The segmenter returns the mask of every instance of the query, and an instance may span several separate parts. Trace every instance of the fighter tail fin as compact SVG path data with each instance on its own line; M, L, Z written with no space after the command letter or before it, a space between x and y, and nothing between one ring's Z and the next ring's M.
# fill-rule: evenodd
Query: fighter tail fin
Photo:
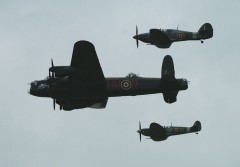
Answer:
M210 23L206 23L204 24L200 27L200 28L198 32L201 36L202 39L207 39L213 37L213 28L211 24Z
M197 132L201 130L201 125L200 121L196 121L192 127L189 129L193 132Z

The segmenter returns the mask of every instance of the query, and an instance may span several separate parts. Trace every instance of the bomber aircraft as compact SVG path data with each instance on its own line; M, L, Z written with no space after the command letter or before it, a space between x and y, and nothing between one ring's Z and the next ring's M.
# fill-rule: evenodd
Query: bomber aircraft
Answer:
M201 129L201 125L200 121L196 121L192 127L176 127L171 125L170 127L165 127L160 125L156 123L151 123L149 128L147 128L141 129L141 124L139 121L139 129L137 132L139 133L140 137L140 143L141 141L141 135L148 136L153 140L156 141L161 141L166 140L169 136L178 135L189 133L194 133L198 134L198 133Z
M55 103L59 104L60 108L67 111L77 109L89 107L92 108L105 108L109 97L124 96L131 96L160 93L163 93L164 100L168 103L172 103L176 101L177 94L181 90L186 90L188 87L188 81L185 79L176 79L175 76L174 66L172 58L168 55L164 57L162 68L162 78L146 78L140 77L132 73L125 77L116 78L118 77L105 78L96 53L94 45L87 41L77 41L74 46L71 63L70 66L54 66L53 61L51 61L52 67L49 68L49 76L45 79L31 82L29 94L40 97L51 97L53 100L54 111L55 109Z
M199 32L189 32L180 30L170 29L150 29L149 33L138 34L138 29L136 26L136 35L132 37L137 40L136 41L137 47L138 47L139 40L150 45L154 45L159 48L169 48L173 42L183 41L192 40L200 40L202 44L203 42L203 40L206 39L211 38L213 35L213 29L211 24L210 23L206 23L201 26L201 28L197 31Z

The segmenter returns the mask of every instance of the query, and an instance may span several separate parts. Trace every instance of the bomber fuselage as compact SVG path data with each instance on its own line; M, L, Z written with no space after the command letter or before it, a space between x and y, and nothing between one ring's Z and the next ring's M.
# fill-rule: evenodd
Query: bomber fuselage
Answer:
M36 96L42 97L63 98L94 98L98 97L100 98L105 97L128 96L132 96L148 94L162 93L167 91L169 92L174 91L185 90L189 87L186 79L179 79L167 80L159 78L146 78L138 77L130 78L126 77L120 78L106 78L104 83L100 83L96 81L88 82L72 82L66 77L63 78L56 78L50 79L48 78L44 80L37 81L31 82L30 94ZM104 84L107 86L104 88L98 88L98 86Z

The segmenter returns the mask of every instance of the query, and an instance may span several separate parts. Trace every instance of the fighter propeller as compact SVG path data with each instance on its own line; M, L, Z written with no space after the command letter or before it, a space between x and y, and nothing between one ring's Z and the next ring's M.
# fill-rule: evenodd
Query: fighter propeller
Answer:
M141 141L141 124L139 120L139 130L137 132L139 133L140 139L140 143Z
M132 38L136 39L137 49L138 47L139 42L137 37L138 35L138 27L136 25L136 35Z

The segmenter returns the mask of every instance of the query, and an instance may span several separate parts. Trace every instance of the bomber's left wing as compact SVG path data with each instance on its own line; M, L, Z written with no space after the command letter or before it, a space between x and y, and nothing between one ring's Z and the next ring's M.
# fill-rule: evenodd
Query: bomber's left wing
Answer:
M151 41L154 41L152 42L157 43L163 45L167 45L171 44L171 42L168 36L164 34L161 30L157 29L151 29L150 31L150 35Z
M98 98L82 99L67 99L61 98L63 99L56 99L56 103L60 105L65 111L70 111L75 109L88 108L86 107L97 109L101 109L105 108L107 104L108 98Z
M103 81L104 83L105 79L105 78L101 67L96 53L95 48L93 44L87 41L79 41L74 44L74 45L71 63L71 70L72 68L74 72L69 76L70 80L79 81Z
M102 100L104 101L96 103L93 105L88 108L101 109L105 108L107 104L108 98L104 99Z

